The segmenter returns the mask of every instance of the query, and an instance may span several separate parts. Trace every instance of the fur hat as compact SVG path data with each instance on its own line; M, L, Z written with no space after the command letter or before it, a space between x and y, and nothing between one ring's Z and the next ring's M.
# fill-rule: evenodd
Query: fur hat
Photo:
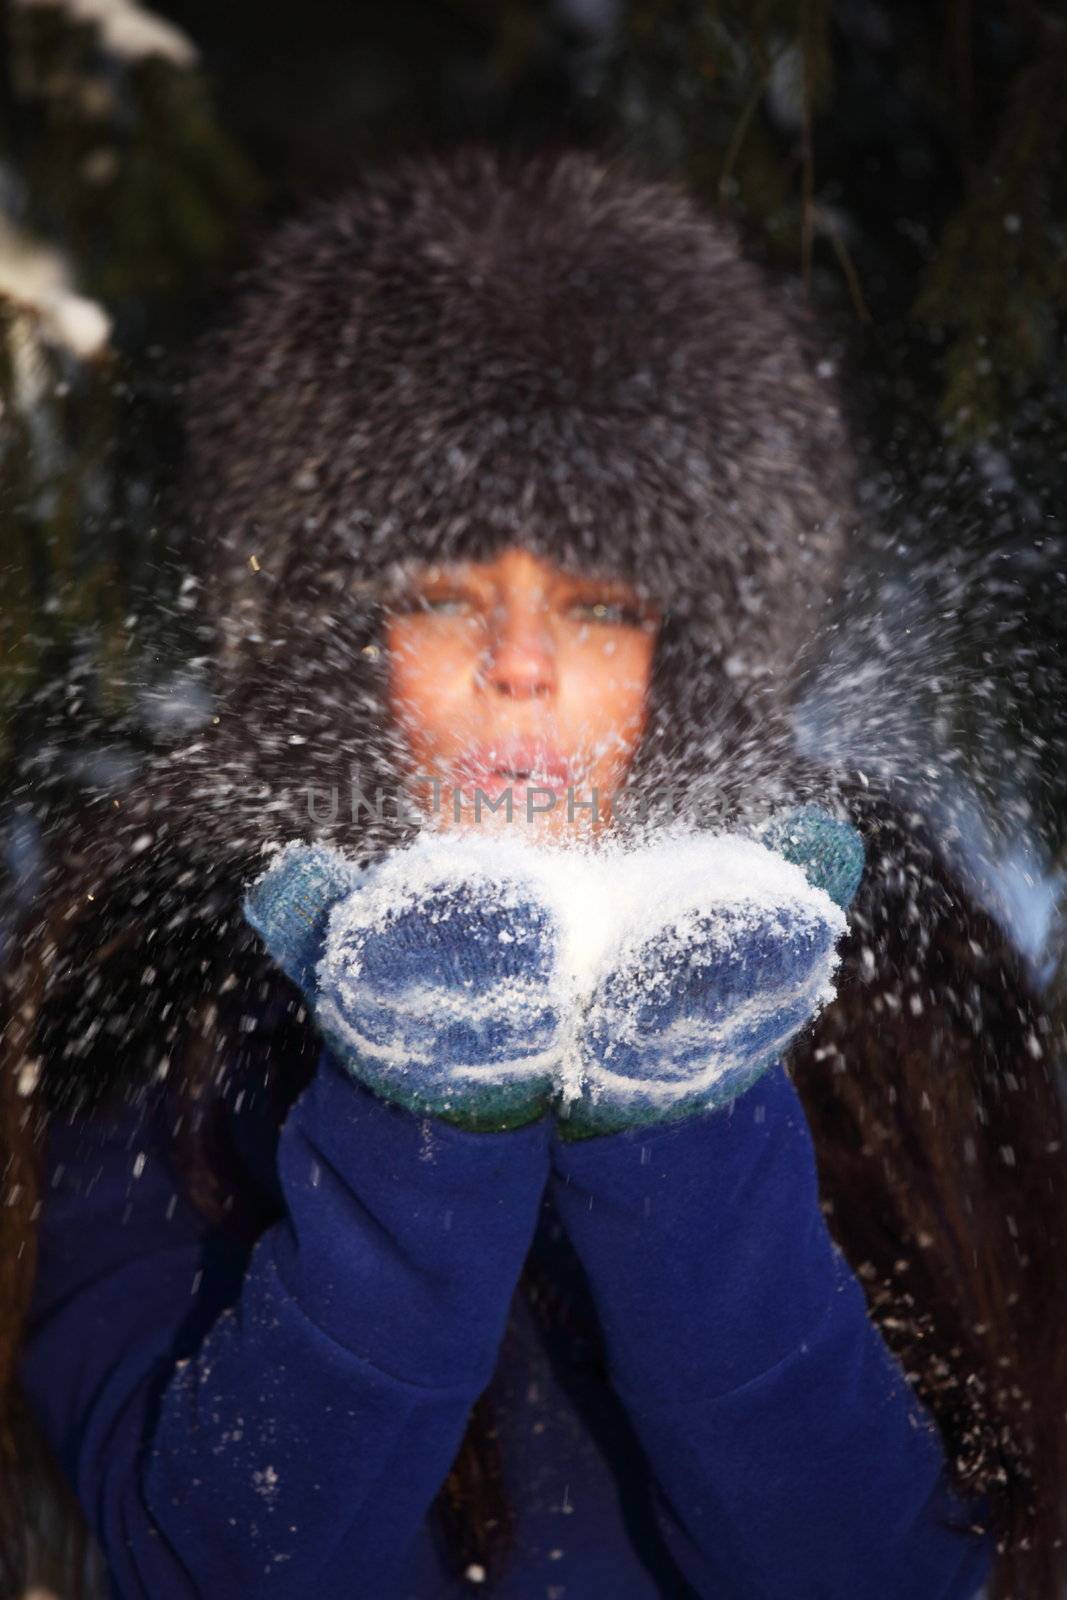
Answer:
M687 608L707 650L737 674L787 673L829 596L852 516L852 458L827 361L820 363L797 288L743 257L733 230L669 184L647 182L582 152L523 160L469 147L447 158L407 159L280 228L248 276L235 320L205 348L188 392L191 510L208 552L224 661L265 637L278 604L381 579L398 559L472 558L512 541L566 563L626 574Z
M443 158L407 158L281 227L245 278L231 320L202 346L187 391L187 501L231 734L213 746L214 771L257 772L270 791L307 782L309 744L387 781L392 770L378 639L383 603L408 561L482 559L514 543L573 568L629 578L663 605L645 741L632 777L674 782L699 773L747 773L752 791L774 781L792 749L783 714L805 646L819 633L854 519L854 462L829 362L821 359L797 286L744 258L733 230L669 183L651 182L585 153L513 158L470 146ZM280 730L296 734L298 757L285 747Z

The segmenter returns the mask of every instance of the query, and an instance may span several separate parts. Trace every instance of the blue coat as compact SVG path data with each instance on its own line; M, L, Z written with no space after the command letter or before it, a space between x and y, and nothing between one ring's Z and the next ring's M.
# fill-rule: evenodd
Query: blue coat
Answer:
M387 1105L351 1079L326 1051L280 1133L248 1097L232 1128L248 1181L275 1195L278 1216L248 1251L212 1232L183 1198L165 1148L166 1096L92 1122L55 1120L48 1134L38 1279L21 1376L103 1547L119 1600L276 1595L295 1600L433 1600L482 1592L510 1600L676 1600L972 1600L990 1567L991 1538L977 1529L982 1507L958 1504L947 1488L941 1442L868 1317L861 1288L829 1238L818 1201L811 1137L789 1078L777 1067L727 1110L668 1127L562 1143L549 1120L509 1133L473 1133ZM491 1381L509 1493L518 1513L514 1559L498 1587L452 1574L429 1507L457 1452L473 1403ZM544 1339L523 1296L512 1295L531 1248L550 1274L597 1311L609 1382L572 1338Z

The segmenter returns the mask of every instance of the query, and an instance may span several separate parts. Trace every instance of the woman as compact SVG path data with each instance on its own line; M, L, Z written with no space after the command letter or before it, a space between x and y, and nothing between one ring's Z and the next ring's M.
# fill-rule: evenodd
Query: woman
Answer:
M468 153L399 167L281 231L189 389L189 493L219 714L198 738L150 765L145 786L70 823L61 876L34 915L8 997L8 1137L17 1190L4 1216L11 1309L3 1348L101 1542L119 1593L192 1594L207 1580L316 1593L430 1594L486 1584L500 1593L971 1595L995 1552L995 1594L1053 1596L1060 1569L1062 1116L1046 1071L1044 1022L1008 944L955 886L918 823L795 756L788 718L806 645L818 639L853 524L851 451L795 297L741 257L731 236L678 195L572 156L513 166ZM418 1161L423 1124L336 1074L302 998L238 914L263 845L320 836L366 863L411 837L420 821L376 798L401 789L422 819L476 779L546 777L545 728L563 772L614 800L615 828L627 828L627 797L700 796L703 819L733 828L780 802L845 800L868 848L837 999L789 1052L818 1161L822 1209L849 1265L833 1265L786 1076L775 1075L778 1113L693 1120L636 1175L626 1135L595 1136L553 1156L556 1216L539 1213L551 1116L451 1141L434 1125L435 1160ZM846 1310L838 1354L807 1389L788 1338L811 1327L814 1260ZM779 1130L798 1191L732 1169ZM936 1453L888 1361L893 1349L941 1432ZM618 1208L574 1202L601 1161ZM732 1171L752 1204L732 1205L706 1183ZM314 1144L342 1127L354 1142L320 1162ZM693 1235L693 1208L718 1220L710 1252ZM708 1273L721 1284L725 1331L709 1313ZM725 1416L705 1404L720 1393L756 1401ZM8 1521L17 1526L19 1463L11 1464ZM341 1249L346 1229L367 1243L365 1259ZM881 1331L856 1313L860 1284ZM730 1346L741 1365L706 1368ZM504 743L536 733L534 755Z

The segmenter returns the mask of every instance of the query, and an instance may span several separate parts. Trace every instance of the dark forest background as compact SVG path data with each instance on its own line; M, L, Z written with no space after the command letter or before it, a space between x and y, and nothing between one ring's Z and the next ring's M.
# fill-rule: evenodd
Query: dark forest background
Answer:
M952 631L959 669L981 692L953 700L951 735L990 820L1015 929L1054 982L1063 982L1056 908L1067 882L1067 776L1064 765L1067 434L1067 17L1058 4L969 0L769 0L722 4L659 0L300 0L176 0L147 9L126 0L0 0L0 796L8 892L29 894L47 848L47 809L86 784L133 782L144 751L191 728L205 715L180 593L183 532L166 509L181 450L176 417L185 355L264 229L308 200L341 189L367 160L476 137L527 147L574 142L633 156L649 171L681 177L738 223L752 251L796 275L852 354L851 395L869 450L867 491L896 593L950 592L967 619ZM939 692L922 679L921 653L914 662L916 699Z

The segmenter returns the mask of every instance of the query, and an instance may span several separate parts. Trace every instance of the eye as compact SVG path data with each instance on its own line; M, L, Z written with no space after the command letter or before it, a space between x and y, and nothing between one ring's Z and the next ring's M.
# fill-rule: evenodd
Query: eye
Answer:
M436 594L422 597L420 602L421 608L434 614L445 615L463 614L471 609L472 603L466 595L451 593L449 594Z
M568 608L569 613L581 619L610 625L639 626L645 619L639 606L619 600L575 600Z
M406 613L424 613L443 616L467 615L472 612L474 604L470 596L460 591L450 590L438 590L426 593L413 590L405 593L398 598L396 609Z

